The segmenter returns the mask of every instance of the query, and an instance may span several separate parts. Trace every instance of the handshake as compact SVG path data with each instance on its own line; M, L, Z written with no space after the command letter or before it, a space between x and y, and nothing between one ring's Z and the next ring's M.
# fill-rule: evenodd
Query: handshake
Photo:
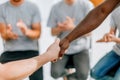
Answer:
M60 60L63 56L65 52L69 46L69 41L68 40L64 38L64 39L60 41L58 38L49 48L48 47L46 54L48 51L49 55L53 58L49 60L51 61L54 62L56 62L59 58Z

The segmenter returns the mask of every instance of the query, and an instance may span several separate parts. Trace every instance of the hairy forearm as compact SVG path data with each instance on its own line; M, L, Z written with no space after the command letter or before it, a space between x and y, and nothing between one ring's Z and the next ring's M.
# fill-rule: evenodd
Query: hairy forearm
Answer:
M68 36L64 37L70 41L68 42L70 42L78 38L79 37L80 37L85 34L90 32L99 26L103 21L109 14L111 11L112 13L112 11L117 5L118 3L119 5L120 0L108 0L106 1L91 11L85 18L80 24L79 22L79 24Z
M30 75L38 69L43 65L48 62L50 61L50 59L47 54L42 54L42 55L29 59L14 61L9 63L3 64L2 70L0 70L2 72L0 74L4 75L2 76L5 77L6 80L17 80L15 79L21 80L26 77ZM9 74L10 73L12 74Z

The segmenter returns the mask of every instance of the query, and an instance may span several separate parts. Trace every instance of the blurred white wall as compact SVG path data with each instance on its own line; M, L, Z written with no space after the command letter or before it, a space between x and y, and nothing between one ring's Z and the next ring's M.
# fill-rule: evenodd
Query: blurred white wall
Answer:
M61 0L29 0L37 4L40 9L42 20L42 33L41 37L39 41L40 43L39 42L40 46L40 52L43 53L47 48L54 40L55 38L51 36L50 30L49 27L48 29L46 25L50 10L53 4ZM109 31L109 18L107 18L100 26L100 27L93 31L92 40L92 52L90 54L91 63L91 67L93 67L100 58L104 55L112 48L113 43L105 43L99 44L101 43L96 43L95 41L100 38L107 32ZM44 80L54 80L50 75L50 62L44 65ZM0 52L1 54L3 50L3 46L1 38L0 40ZM0 0L0 4L6 1L8 0ZM63 79L58 79L61 80ZM26 80L28 80L27 78Z

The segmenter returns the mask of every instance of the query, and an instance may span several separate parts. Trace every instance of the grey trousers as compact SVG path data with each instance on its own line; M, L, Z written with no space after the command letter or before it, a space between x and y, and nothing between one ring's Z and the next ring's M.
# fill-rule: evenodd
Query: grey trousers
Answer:
M73 55L64 55L62 59L57 61L57 62L51 64L51 76L56 79L57 78L65 76L69 77L68 78L68 80L86 80L87 79L90 67L89 62L89 51L88 50L84 50L80 52ZM72 74L70 74L68 75L66 71L66 65L69 60L70 59L72 59L69 57L72 57L73 61L74 68L76 69L76 72Z

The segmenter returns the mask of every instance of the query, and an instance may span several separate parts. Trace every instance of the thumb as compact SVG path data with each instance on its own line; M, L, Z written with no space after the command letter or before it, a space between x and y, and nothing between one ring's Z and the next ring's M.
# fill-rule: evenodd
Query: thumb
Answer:
M23 21L22 20L21 18L17 23L17 26L20 27L24 25Z
M63 23L58 23L58 27L63 27Z
M70 20L72 19L68 16L66 16L66 20Z
M63 50L62 48L59 53L59 58L63 57L63 56L65 52L64 48Z
M57 44L59 44L60 43L60 39L58 38L57 37L54 43Z
M23 22L22 19L19 19L18 23L19 22Z
M114 32L111 32L112 35L114 35Z
M66 20L69 21L74 21L74 18L70 18L69 16L66 16Z
M100 39L95 42L105 42L105 40L104 39Z

